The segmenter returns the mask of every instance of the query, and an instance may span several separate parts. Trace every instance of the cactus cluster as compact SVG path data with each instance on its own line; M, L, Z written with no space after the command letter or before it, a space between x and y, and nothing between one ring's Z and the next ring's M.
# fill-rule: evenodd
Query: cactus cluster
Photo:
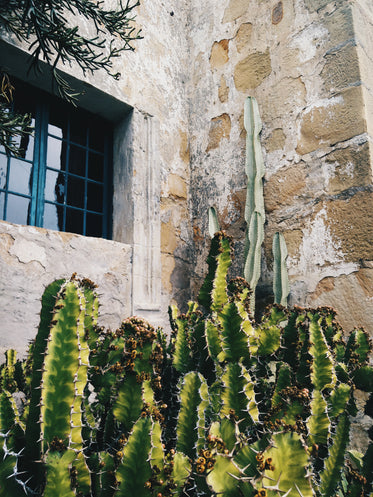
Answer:
M125 320L115 332L97 326L98 302L93 283L88 280L57 281L47 288L43 297L39 330L25 361L16 361L15 351L7 351L5 364L1 365L0 422L0 496L143 497L197 496L252 497L368 496L372 490L373 445L364 454L348 450L350 417L356 414L354 388L373 392L373 371L368 362L371 345L366 332L356 329L346 341L331 309L288 309L275 304L256 325L250 313L251 289L243 278L226 283L231 261L231 240L221 231L213 237L208 262L209 270L197 302L190 302L186 314L180 314L175 306L169 309L173 334L170 340L142 319L135 317Z
M37 495L46 497L69 496L91 497L171 495L180 492L188 475L189 462L186 456L165 450L161 437L165 407L156 399L161 387L161 376L164 360L162 332L136 316L125 321L115 333L97 326L98 302L93 283L88 279L78 280L74 275L70 281L58 281L49 286L43 295L40 327L25 361L16 361L15 351L8 351L5 364L1 368L0 419L0 495L10 497Z

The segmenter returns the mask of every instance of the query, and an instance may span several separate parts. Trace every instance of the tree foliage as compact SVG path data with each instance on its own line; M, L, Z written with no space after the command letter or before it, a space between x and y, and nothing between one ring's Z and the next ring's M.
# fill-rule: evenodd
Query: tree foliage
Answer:
M107 8L108 2L87 0L0 0L0 29L15 36L19 41L26 43L30 56L30 70L40 71L42 60L52 72L54 84L60 96L72 104L76 101L78 94L70 85L57 69L59 63L64 65L76 62L84 75L100 69L105 71L114 78L119 78L120 74L113 71L113 62L123 51L134 50L133 41L141 38L139 30L134 25L134 10L139 4L139 0L115 0L109 3L115 7ZM0 78L1 85L0 96L0 144L10 153L17 153L16 137L30 131L30 116L19 116L10 111L13 88L6 74Z

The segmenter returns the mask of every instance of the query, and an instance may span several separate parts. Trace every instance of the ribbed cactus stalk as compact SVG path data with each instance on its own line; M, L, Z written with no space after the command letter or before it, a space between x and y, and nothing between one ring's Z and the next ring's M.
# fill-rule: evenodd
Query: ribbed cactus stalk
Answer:
M290 290L289 282L286 263L287 256L288 254L285 240L283 234L277 232L274 236L272 245L273 259L273 281L274 303L287 307L287 301Z
M89 280L58 282L48 287L42 301L41 323L27 360L17 363L14 351L8 351L5 364L0 368L0 496L78 497L200 497L205 496L242 497L368 497L372 491L373 444L365 454L348 450L351 415L356 415L354 390L373 391L373 370L369 363L372 345L364 330L355 329L346 341L332 309L290 309L274 304L256 324L250 311L251 289L241 277L228 283L227 276L231 260L231 241L222 231L213 237L208 261L209 271L200 293L199 304L190 301L186 314L180 314L175 306L170 311L173 335L168 345L162 332L138 317L129 318L114 332L97 326L98 303L93 284ZM17 392L24 392L25 404L19 411L15 401Z
M265 169L259 136L262 128L262 124L256 99L253 97L247 97L244 109L244 125L246 132L246 160L245 167L247 178L247 193L245 209L245 219L247 224L245 250L244 276L253 292L251 298L251 312L254 313L255 309L255 291L261 272L261 251L264 238L264 232L265 214L263 188L263 180Z
M250 291L246 283L239 279L227 284L227 273L230 262L229 240L224 233L218 233L213 240L208 260L209 270L200 295L201 312L196 304L189 303L188 315L178 315L175 306L172 312L174 332L174 365L182 376L181 401L176 447L195 459L189 483L193 495L206 495L274 497L280 495L295 497L327 496L368 493L372 486L368 463L372 458L372 449L355 459L362 462L358 469L351 469L357 462L348 463L349 424L348 413L354 413L353 386L372 392L372 368L367 364L371 345L365 332L355 329L346 345L333 310L326 308L314 310L299 309L287 310L279 305L273 305L256 325L250 317ZM197 366L201 363L193 343L194 335L199 344L198 350L207 351L210 366L205 382ZM207 433L204 443L198 435L203 418ZM201 395L200 386L208 389ZM198 386L190 387L198 378ZM185 431L192 435L185 437Z

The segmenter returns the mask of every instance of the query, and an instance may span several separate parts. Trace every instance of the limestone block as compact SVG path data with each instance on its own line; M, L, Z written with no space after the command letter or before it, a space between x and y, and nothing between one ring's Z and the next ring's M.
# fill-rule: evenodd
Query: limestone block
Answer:
M228 114L225 113L221 115L212 119L210 125L209 136L209 140L206 152L219 147L220 143L223 138L229 139L231 128L231 120Z
M329 201L325 203L326 213L326 223L334 239L339 241L341 251L344 255L344 261L349 262L364 260L373 260L373 225L372 221L373 203L373 192L359 192L349 198Z
M271 212L282 207L291 205L296 197L300 195L304 190L306 186L306 180L307 174L305 165L296 164L284 169L280 169L277 173L273 174L266 182L264 188L264 195L266 211Z
M215 69L219 68L223 66L228 62L229 58L229 39L223 39L218 42L216 41L214 42L211 50L210 61L211 69Z
M263 143L265 147L268 152L274 152L272 151L283 149L283 148L285 144L286 136L282 128L277 128L272 131L272 132L264 141Z
M167 223L161 223L161 251L165 253L173 254L177 246L178 242L177 230L176 230L171 218Z
M250 90L255 88L260 85L263 81L272 71L269 49L264 52L255 52L247 56L236 65L234 71L234 82L237 90L246 93Z
M321 280L313 293L309 294L306 300L306 305L315 306L331 306L337 310L337 318L341 323L345 331L351 331L355 326L360 327L364 327L367 331L371 330L371 317L373 314L373 268L362 267L359 269L349 274L342 274L336 277L327 277Z
M325 64L323 69L320 74L324 82L324 87L327 93L333 93L355 84L359 83L361 79L357 49L354 43L352 42L347 45L332 51L327 52L324 56Z
M251 45L250 43L252 35L253 25L250 23L244 23L242 24L241 24L233 40L234 40L235 44L236 44L237 52L240 53L251 50Z
M162 269L161 274L162 286L167 292L172 293L173 287L171 281L171 276L175 266L175 258L171 255L163 253L161 253L161 263Z
M189 165L190 157L190 151L189 144L188 135L185 131L181 130L179 131L180 139L180 151L179 153L180 157L185 164Z
M350 188L354 187L367 186L372 184L372 174L370 162L370 150L369 143L366 143L358 147L350 147L339 149L327 155L325 159L328 170L328 177L327 192L333 195L340 193Z
M234 21L245 14L248 9L248 4L247 0L230 0L229 4L225 10L222 23L225 23Z
M168 177L168 192L170 196L180 198L186 199L187 197L187 185L185 180L180 176L176 174L170 174Z
M290 115L306 106L306 89L301 77L293 78L284 77L284 78L272 85L270 91L266 88L264 94L259 103L263 120L270 122L276 118L283 118Z
M229 93L229 88L226 83L224 76L221 76L220 83L218 90L218 94L219 100L223 103L227 101L228 101Z
M302 155L318 149L324 145L329 146L344 141L361 134L366 131L366 125L362 92L361 87L352 87L329 99L324 100L308 109L303 113L302 120L300 124L300 134L297 146L297 152Z

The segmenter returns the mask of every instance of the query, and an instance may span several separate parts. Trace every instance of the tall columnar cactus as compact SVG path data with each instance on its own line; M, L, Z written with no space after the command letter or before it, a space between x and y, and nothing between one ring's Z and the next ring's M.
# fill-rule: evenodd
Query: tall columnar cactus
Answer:
M273 259L273 281L274 303L287 307L287 301L290 290L286 261L288 253L285 240L283 234L277 232L274 236L272 245Z
M244 124L246 131L246 160L245 167L247 178L247 193L245 209L245 219L247 224L245 252L244 276L253 292L251 299L251 311L254 312L255 302L255 291L261 272L261 250L264 237L265 210L264 206L263 185L263 180L265 169L259 137L262 128L262 124L256 99L252 97L247 97L244 109Z

